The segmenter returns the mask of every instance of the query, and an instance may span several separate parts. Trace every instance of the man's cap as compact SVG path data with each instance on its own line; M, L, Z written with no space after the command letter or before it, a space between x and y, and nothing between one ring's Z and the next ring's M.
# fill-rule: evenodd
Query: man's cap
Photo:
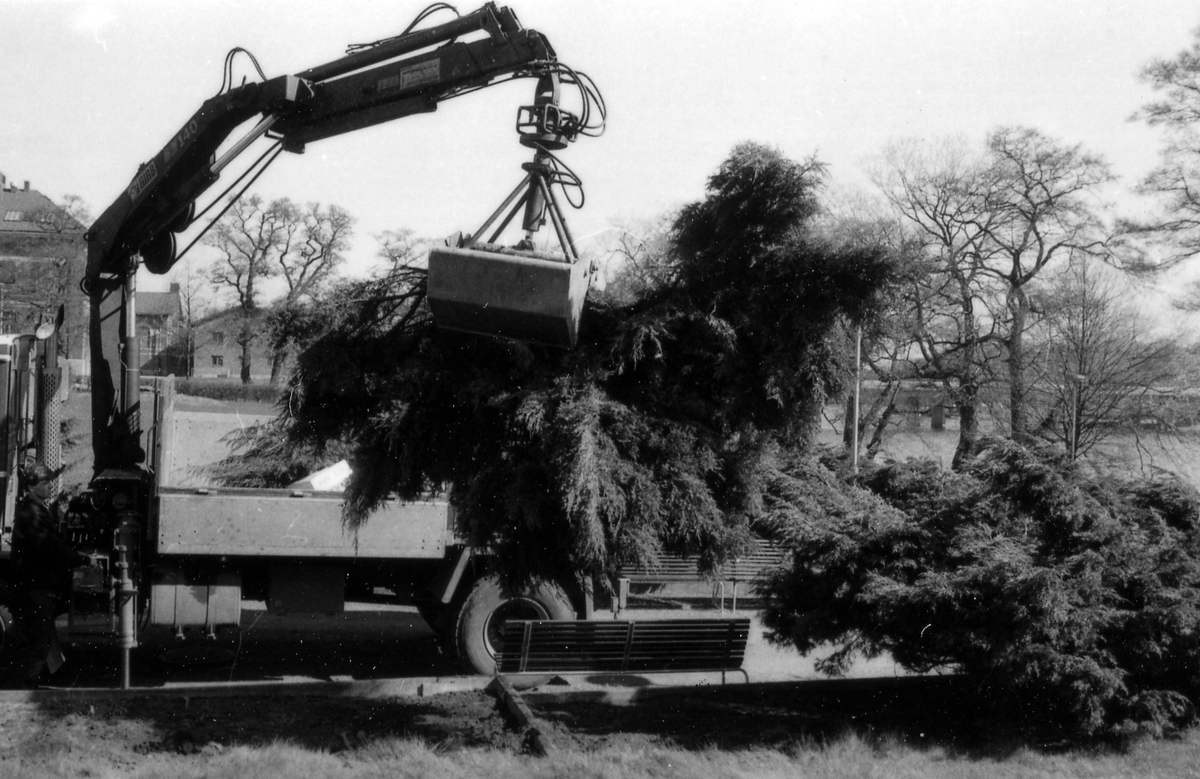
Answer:
M66 470L66 466L61 467L53 470L41 463L36 463L31 466L25 468L22 475L26 486L30 487L38 484L54 480Z

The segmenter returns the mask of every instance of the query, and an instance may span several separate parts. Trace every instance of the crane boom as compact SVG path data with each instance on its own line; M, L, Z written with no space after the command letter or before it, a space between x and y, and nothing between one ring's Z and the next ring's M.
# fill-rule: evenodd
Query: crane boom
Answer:
M545 36L522 27L513 11L490 2L477 10L442 25L405 33L305 71L230 88L205 101L153 158L141 165L130 183L87 232L88 256L83 288L91 300L90 353L93 386L92 417L96 474L107 468L129 468L145 459L139 448L139 362L133 284L139 262L158 275L169 271L177 259L175 236L193 223L196 200L216 182L222 169L256 139L265 135L278 141L283 150L299 154L308 143L419 113L432 112L444 100L515 77L538 78L538 107L523 106L521 116L534 118L538 126L521 128L523 138L534 137L546 148L561 148L588 129L585 121L553 105L549 111L542 105L549 83L557 100L557 81L563 69ZM217 153L236 129L259 116L253 129L218 158Z

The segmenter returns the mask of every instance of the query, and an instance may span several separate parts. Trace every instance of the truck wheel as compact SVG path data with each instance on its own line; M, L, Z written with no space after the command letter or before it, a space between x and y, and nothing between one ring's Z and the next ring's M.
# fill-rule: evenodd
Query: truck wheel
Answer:
M508 620L566 620L575 618L575 613L565 592L557 585L547 582L537 583L514 597L505 594L495 575L482 578L474 586L463 603L458 615L454 632L456 654L470 672L483 675L495 674L495 659L504 622Z

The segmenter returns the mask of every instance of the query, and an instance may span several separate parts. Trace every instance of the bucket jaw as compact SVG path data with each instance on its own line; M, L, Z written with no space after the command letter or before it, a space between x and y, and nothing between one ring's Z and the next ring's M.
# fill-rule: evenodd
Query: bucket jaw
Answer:
M559 170L552 155L539 146L533 162L524 164L527 176L473 237L449 240L446 246L431 249L428 260L427 297L437 327L495 337L507 337L567 349L576 346L580 319L590 282L591 262L579 258L551 185L564 182L566 175ZM549 217L562 249L561 254L532 251L533 234ZM521 207L526 211L523 223L525 238L515 247L503 247L494 243ZM480 240L501 215L504 219L486 243Z
M491 336L507 337L562 348L573 348L576 344L580 317L590 281L590 262L583 260L568 262L532 252L478 245L472 248L436 248L430 251L427 287L428 300L436 323L441 328Z

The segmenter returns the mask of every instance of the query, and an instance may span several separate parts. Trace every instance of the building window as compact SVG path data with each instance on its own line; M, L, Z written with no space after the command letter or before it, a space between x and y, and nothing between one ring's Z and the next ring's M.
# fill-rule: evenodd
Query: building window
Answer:
M212 343L218 345L223 345L225 340L225 336L224 332L220 331L212 331Z
M22 221L23 217L23 212L15 210L10 210L5 213L4 221Z
M139 328L140 336L140 346L143 359L155 356L158 352L158 333L148 328Z
M223 355L212 355L212 365L216 367L223 366Z

